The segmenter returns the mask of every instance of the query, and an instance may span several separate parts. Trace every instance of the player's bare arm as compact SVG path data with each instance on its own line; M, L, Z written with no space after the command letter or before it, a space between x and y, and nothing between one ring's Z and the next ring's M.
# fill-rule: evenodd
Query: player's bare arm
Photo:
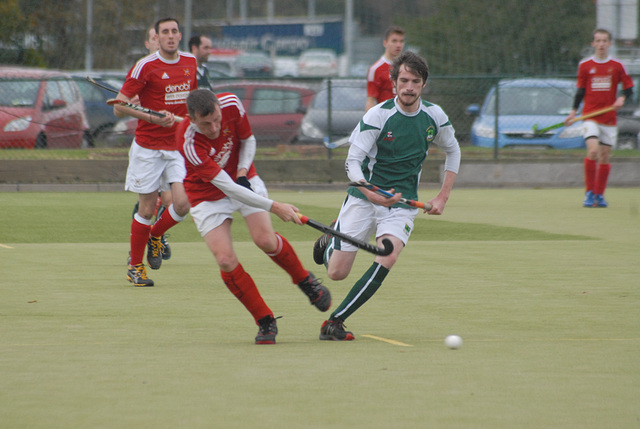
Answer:
M450 195L450 193L453 187L457 174L447 170L444 177L443 184L440 191L436 197L429 201L432 205L431 210L427 211L428 214L433 215L441 215L443 212Z
M277 216L285 222L293 222L299 225L303 224L298 215L299 209L291 204L274 201L271 208L271 212Z

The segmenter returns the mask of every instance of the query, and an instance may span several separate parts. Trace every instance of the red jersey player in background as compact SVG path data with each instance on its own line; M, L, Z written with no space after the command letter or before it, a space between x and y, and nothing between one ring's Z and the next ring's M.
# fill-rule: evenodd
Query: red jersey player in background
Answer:
M616 144L617 136L617 112L632 94L633 82L623 64L609 56L609 49L612 44L612 37L609 31L602 29L596 29L593 33L593 39L591 45L594 49L594 55L580 62L578 67L577 88L573 108L565 121L565 125L569 125L575 117L580 103L584 100L582 114L587 114L594 111L608 107L613 106L614 110L589 119L584 121L584 134L587 151L587 155L584 161L585 183L586 192L583 207L607 207L608 203L604 200L604 195L610 170L609 158L612 147ZM622 84L623 91L621 95L617 96L618 84Z
M273 313L263 300L251 276L245 272L233 249L231 231L233 213L237 211L244 217L254 243L285 271L320 311L327 311L331 304L330 291L316 279L313 274L305 269L289 242L282 236L274 232L269 212L273 212L283 220L301 223L296 214L297 209L290 205L278 203L268 199L265 185L257 174L253 164L256 142L243 106L237 96L230 93L215 94L205 88L191 92L187 98L189 117L180 123L176 135L177 144L185 160L187 175L183 183L191 205L191 214L201 235L216 259L223 282L252 315L259 328L258 334L255 339L256 344L274 344L277 331L277 325Z
M138 118L138 123L130 150L125 189L138 194L139 208L132 221L130 240L130 260L127 277L135 286L153 286L154 282L148 278L143 262L144 250L148 243L147 261L152 269L159 269L162 262L163 246L160 238L167 230L184 219L189 210L189 204L182 182L186 173L184 163L175 143L176 115L186 116L186 98L190 91L197 88L197 63L194 56L177 50L181 37L178 21L172 17L156 21L155 28L158 36L159 50L139 60L129 72L117 98L128 102L137 95L141 105L166 115L161 118L157 117L119 105L114 105L114 112L119 118L127 115ZM152 218L156 209L158 190L163 182L170 183L173 202L152 225Z
M395 96L395 91L389 75L391 65L394 59L398 57L404 48L405 40L405 30L397 26L391 26L386 30L383 45L385 49L384 53L369 69L367 76L367 98L365 106L365 111L367 111L372 107Z

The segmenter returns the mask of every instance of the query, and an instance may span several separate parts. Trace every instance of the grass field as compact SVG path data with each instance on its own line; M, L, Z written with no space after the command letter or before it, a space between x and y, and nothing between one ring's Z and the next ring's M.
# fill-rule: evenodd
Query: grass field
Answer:
M14 428L640 428L640 288L640 188L608 189L609 209L585 209L580 206L582 195L578 189L456 189L442 217L419 216L413 238L376 296L346 322L358 339L347 344L318 341L319 328L326 315L315 310L279 268L252 244L241 220L235 223L236 251L276 315L281 315L277 346L257 346L252 343L257 330L249 315L222 284L217 267L189 218L171 231L173 258L151 273L155 288L133 288L126 280L127 239L134 196L127 193L0 193L0 428ZM277 192L271 197L296 204L304 214L327 224L334 218L345 194L338 192ZM326 279L323 269L312 264L311 247L317 235L315 229L274 221L275 228L289 238L307 267ZM361 252L352 275L344 282L325 281L337 304L371 262L371 256ZM465 342L460 350L447 350L442 341L447 334L459 334ZM420 193L424 201L436 191L427 188Z

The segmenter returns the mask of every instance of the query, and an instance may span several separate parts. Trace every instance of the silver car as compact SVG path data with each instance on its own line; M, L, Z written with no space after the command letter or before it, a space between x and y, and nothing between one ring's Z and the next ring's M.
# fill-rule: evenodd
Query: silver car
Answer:
M323 81L318 91L314 97L308 110L302 121L297 141L304 143L320 143L333 140L350 135L365 113L366 93L366 79L328 79ZM332 96L329 98L329 91Z

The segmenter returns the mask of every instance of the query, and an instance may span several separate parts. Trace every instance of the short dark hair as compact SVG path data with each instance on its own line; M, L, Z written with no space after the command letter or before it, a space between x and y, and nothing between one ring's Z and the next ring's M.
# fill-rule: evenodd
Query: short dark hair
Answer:
M400 69L400 67L404 64L406 68L422 78L424 84L426 83L429 75L429 69L425 59L411 51L405 51L398 56L394 61L390 73L391 81L397 81Z
M612 35L610 31L603 28L598 28L594 30L592 34L592 41L595 37L595 35L599 33L607 35L609 40L612 40Z
M393 34L405 35L405 31L404 28L397 26L393 25L393 26L388 27L386 31L385 30L384 40L386 40Z
M190 51L191 51L194 46L198 49L202 42L201 39L201 35L198 34L191 37L188 42L188 47Z
M159 19L155 24L154 27L157 34L159 35L159 28L160 24L167 22L171 22L171 21L175 22L178 26L179 28L179 21L175 18L170 17L166 17L166 18Z
M191 117L195 120L196 114L201 117L209 115L215 111L216 105L219 105L219 101L214 93L208 89L197 89L190 92L186 99L186 101L188 112Z

